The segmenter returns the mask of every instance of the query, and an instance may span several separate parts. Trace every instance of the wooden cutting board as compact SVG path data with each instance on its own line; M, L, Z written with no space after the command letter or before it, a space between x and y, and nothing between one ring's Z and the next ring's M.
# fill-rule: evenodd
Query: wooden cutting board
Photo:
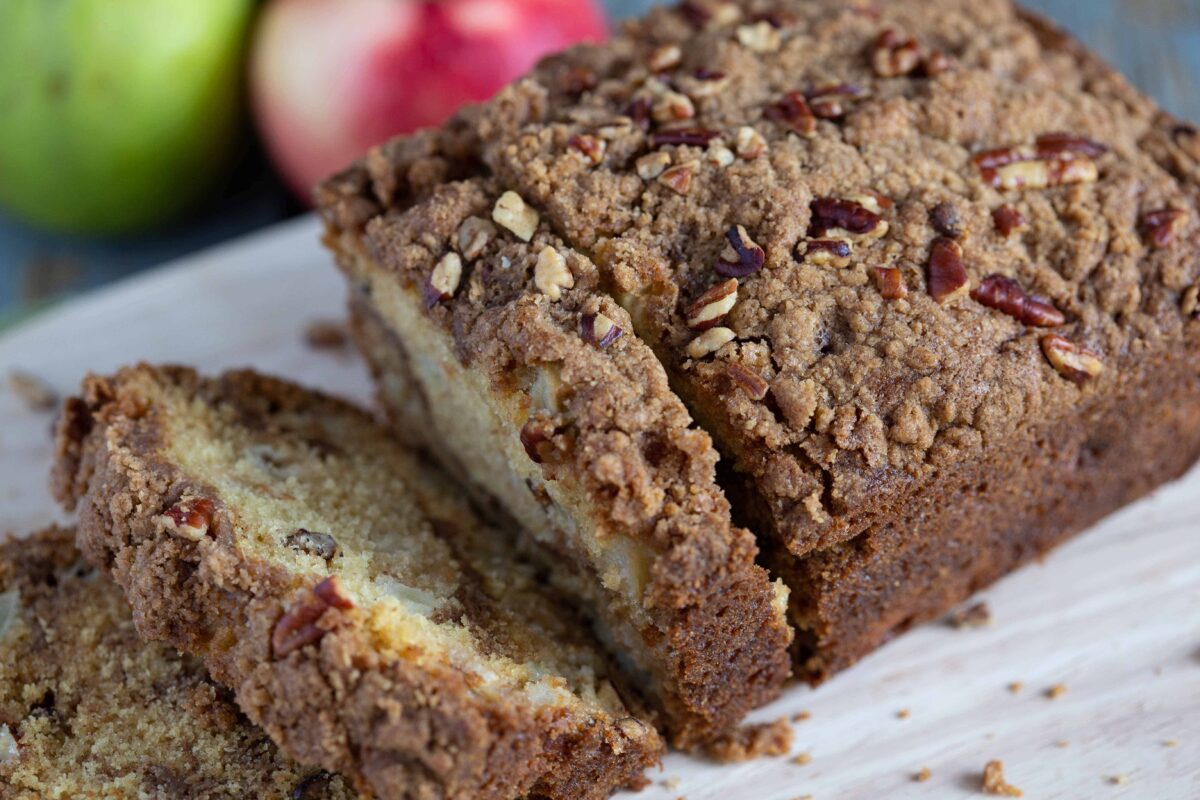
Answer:
M1131 798L1195 800L1200 792L1200 470L1115 516L1047 558L983 593L995 621L991 627L967 630L933 623L903 637L818 690L797 686L753 718L766 720L807 711L812 717L795 724L792 756L724 767L673 754L641 797L647 800L789 800L810 795L817 800L978 797L984 763L1003 758L1008 778L1030 798ZM152 272L45 313L0 337L0 375L24 368L68 394L87 370L106 371L139 359L191 363L206 371L249 365L367 403L371 394L364 367L352 354L313 350L304 343L303 331L313 320L341 317L343 286L319 244L316 220L307 218ZM61 517L48 495L46 475L51 462L50 413L29 411L6 384L0 392L0 528L22 533ZM1055 700L1046 693L1055 684L1066 688ZM924 766L932 773L926 782L913 779ZM812 757L806 765L792 760L801 753Z

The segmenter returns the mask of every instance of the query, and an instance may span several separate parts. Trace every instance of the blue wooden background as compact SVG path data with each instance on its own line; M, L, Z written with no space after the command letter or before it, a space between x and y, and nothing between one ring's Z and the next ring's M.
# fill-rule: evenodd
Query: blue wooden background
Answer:
M0 325L10 323L57 298L91 288L211 244L263 227L299 212L273 178L264 175L260 160L251 158L222 200L180 227L136 240L99 242L74 240L34 232L0 216ZM1200 0L1024 0L1025 5L1039 10L1060 23L1124 71L1134 83L1157 98L1166 108L1187 119L1200 120ZM618 18L640 13L654 0L606 0L611 13Z

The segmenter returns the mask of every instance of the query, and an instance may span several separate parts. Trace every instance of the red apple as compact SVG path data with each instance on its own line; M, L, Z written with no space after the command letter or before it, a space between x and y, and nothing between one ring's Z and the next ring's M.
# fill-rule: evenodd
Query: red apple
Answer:
M594 0L270 0L257 30L251 69L251 89L258 124L270 154L290 185L307 201L316 183L390 136L441 123L464 103L485 100L507 83L530 69L540 57L582 40L600 41L606 33L603 14Z

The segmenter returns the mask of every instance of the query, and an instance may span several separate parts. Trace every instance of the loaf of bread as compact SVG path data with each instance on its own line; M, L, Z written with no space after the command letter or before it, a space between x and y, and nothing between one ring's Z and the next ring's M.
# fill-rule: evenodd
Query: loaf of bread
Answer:
M624 583L607 581L613 536L598 554L589 537L607 506L642 530L669 528L695 497L724 531L726 493L736 521L756 532L767 564L788 583L797 662L804 676L818 681L1184 470L1200 456L1200 228L1197 224L1200 133L1166 114L1064 34L1005 0L898 0L876 4L838 0L687 0L630 24L607 45L575 48L439 130L391 142L327 183L317 194L331 245L350 280L362 345L398 424L525 526L566 565L609 590L590 594L612 604ZM651 625L648 646L615 633L618 646L656 677L660 700L697 683L655 660ZM731 638L765 624L716 609ZM714 486L706 443L693 418L725 457ZM703 616L719 594L700 593L694 613ZM592 438L597 422L613 435Z
M640 714L635 692L621 684L577 613L517 556L507 534L481 523L457 489L363 413L336 400L245 371L205 380L186 368L137 366L109 378L89 377L79 397L68 400L59 430L55 491L68 507L78 507L80 548L125 590L139 634L199 657L216 681L232 689L241 708L294 760L342 774L363 792L382 798L603 798L619 787L644 785L643 770L661 756L662 745L651 719Z
M358 796L340 776L297 765L281 755L267 736L243 717L226 689L210 681L198 660L178 654L170 645L143 642L136 633L128 607L119 588L96 573L75 550L73 530L56 528L0 543L0 797L10 800L61 798L240 800L247 798L293 798L297 800L352 800Z

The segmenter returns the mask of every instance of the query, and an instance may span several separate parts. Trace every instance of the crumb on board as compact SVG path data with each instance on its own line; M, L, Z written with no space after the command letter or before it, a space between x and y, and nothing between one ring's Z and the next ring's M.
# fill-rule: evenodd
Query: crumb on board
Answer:
M681 782L678 777L673 776L662 780L661 785L668 790L673 790L678 788Z
M991 760L985 766L982 777L982 791L986 794L995 796L1016 797L1023 797L1023 791L1008 783L1005 779L1003 762L999 760Z
M347 346L349 339L346 324L340 321L319 319L311 321L304 330L304 341L311 348L321 350L343 349Z
M914 773L913 780L917 782L926 782L930 780L932 776L931 770L927 767L922 767L918 772Z
M910 717L911 713L910 709L906 708L901 708L896 713L896 717L899 719L906 719Z
M1174 739L1168 739L1163 742L1163 746L1167 748L1176 748L1178 745L1178 740Z
M791 759L791 763L802 766L812 763L812 754L807 752L802 752Z
M1045 690L1045 696L1049 699L1054 700L1061 697L1067 693L1067 686L1063 683L1058 683Z
M987 627L991 625L993 621L990 609L985 601L979 601L966 607L954 610L949 617L949 622L955 629L974 629Z
M1065 749L1065 748L1069 747L1069 741L1064 739L1056 741L1056 746L1061 749Z
M58 405L58 395L44 380L31 373L18 369L14 369L9 372L8 380L10 388L14 393L30 411L44 412L52 410Z
M705 752L708 757L720 763L736 763L769 756L783 756L790 750L792 742L792 730L786 718L780 718L772 722L744 725L708 743L705 747Z
M792 723L797 723L809 720L812 716L810 711L804 710L792 715L791 720Z
M1017 694L1023 690L1024 686L1023 682L1019 681L1014 681L1009 683L1007 688L1010 693Z
M1127 785L1129 782L1129 777L1124 774L1110 775L1109 782L1114 785Z

